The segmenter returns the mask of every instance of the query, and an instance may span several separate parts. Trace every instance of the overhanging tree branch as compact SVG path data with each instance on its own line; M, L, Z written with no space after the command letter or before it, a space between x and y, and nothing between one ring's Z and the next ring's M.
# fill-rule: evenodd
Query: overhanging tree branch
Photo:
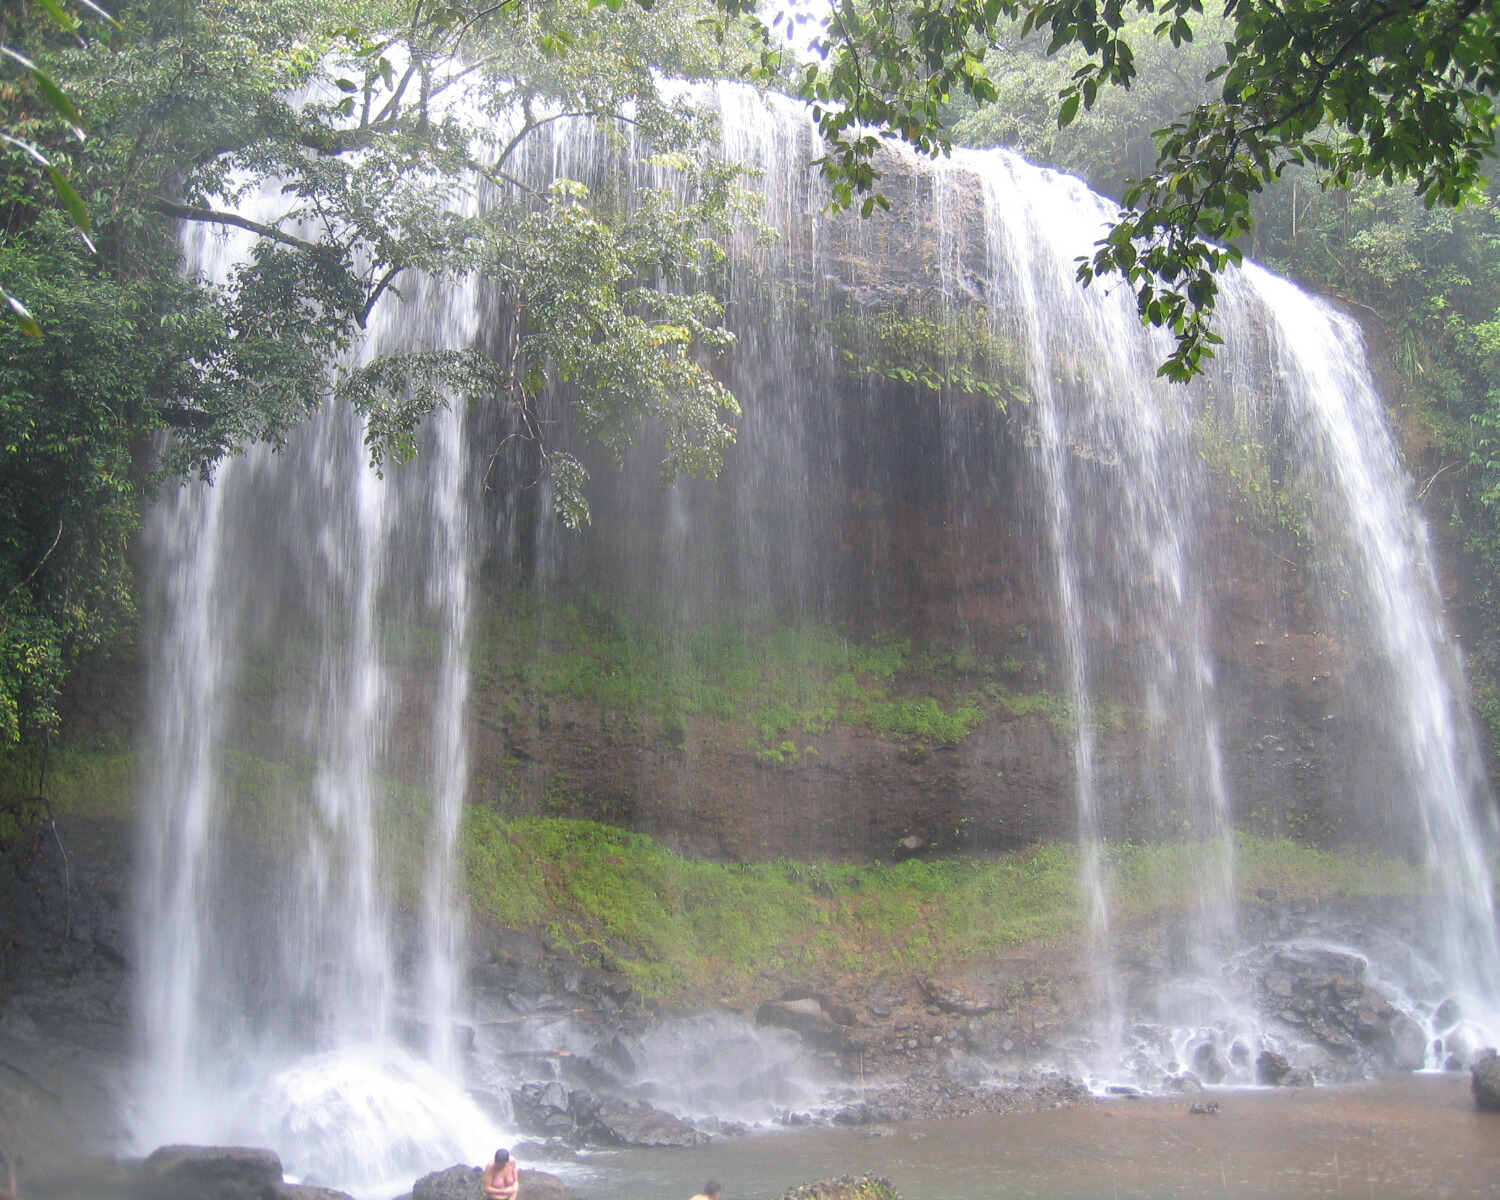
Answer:
M181 204L158 197L155 203L163 213L183 220L241 228L288 246L305 250L317 249L316 243L285 232L275 226L257 222L234 213Z

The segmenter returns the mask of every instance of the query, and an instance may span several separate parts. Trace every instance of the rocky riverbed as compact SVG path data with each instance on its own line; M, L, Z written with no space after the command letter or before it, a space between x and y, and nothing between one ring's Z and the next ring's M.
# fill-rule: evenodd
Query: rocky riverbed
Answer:
M753 990L669 1005L642 997L623 974L593 966L537 930L475 929L470 982L474 1021L465 1029L474 1093L500 1126L530 1138L526 1158L562 1161L586 1148L691 1148L743 1137L754 1127L855 1126L877 1139L899 1122L984 1114L1037 1112L1092 1103L1095 1095L1069 1067L1086 1050L1091 995L1083 965L1067 949L1035 944L999 957L881 975L761 976ZM125 899L132 832L123 822L72 820L36 827L0 856L0 1120L23 1160L23 1178L36 1178L78 1159L80 1145L108 1154L123 1147L130 977ZM1190 1091L1234 1080L1296 1086L1405 1074L1427 1061L1466 1072L1480 1048L1455 1005L1407 1002L1358 950L1389 964L1400 956L1403 922L1416 923L1415 905L1331 899L1289 906L1272 895L1244 909L1240 924L1258 940L1232 961L1222 983L1237 989L1255 1020L1284 1039L1287 1050L1252 1053L1233 1029L1208 1027L1179 1062L1164 1025L1138 1019L1129 1033L1154 1056L1140 1075L1146 1089ZM1125 931L1122 985L1143 1009L1171 962L1148 930Z

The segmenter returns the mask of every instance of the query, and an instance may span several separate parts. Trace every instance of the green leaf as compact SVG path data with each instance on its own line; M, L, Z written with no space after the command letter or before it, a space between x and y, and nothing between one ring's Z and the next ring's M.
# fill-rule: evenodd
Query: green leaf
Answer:
M53 166L49 164L47 169L57 192L76 228L87 234L92 231L91 221L86 204L65 177Z
M42 330L40 325L21 300L0 287L0 299L4 300L11 310L18 325L26 336L33 338L42 338Z
M30 143L7 134L0 132L0 140L22 151L44 168L51 168L51 162L37 147Z
M23 67L32 77L52 108L68 123L74 135L81 140L85 137L81 116L71 100L49 75L36 66L30 59L9 47L0 46L0 53Z
M1059 110L1057 119L1059 128L1065 127L1073 121L1079 109L1081 98L1077 92L1065 98Z
M80 23L79 19L65 10L54 0L38 0L39 4L60 28L70 33L77 29Z

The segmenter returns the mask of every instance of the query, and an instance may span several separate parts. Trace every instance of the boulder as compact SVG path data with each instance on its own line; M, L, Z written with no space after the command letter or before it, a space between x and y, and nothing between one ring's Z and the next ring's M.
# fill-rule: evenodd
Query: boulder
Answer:
M1389 1031L1388 1060L1394 1069L1404 1071L1420 1070L1425 1064L1428 1042L1426 1032L1415 1020L1404 1014L1398 1014L1390 1023Z
M832 1032L835 1023L817 1000L810 996L793 1000L764 1001L759 1007L756 1016L756 1024L788 1029L801 1034Z
M993 1073L984 1061L975 1056L960 1054L942 1064L940 1071L942 1075L955 1082L971 1086L980 1085L992 1077Z
M917 982L923 994L929 1003L944 1011L971 1016L978 1016L996 1011L1002 1006L996 998L980 994L965 980L925 977L920 977Z
M810 996L792 1001L772 1000L763 1002L756 1011L757 1025L787 1029L799 1034L805 1043L817 1049L839 1051L853 1048L855 1044L844 1026L839 1025L817 999Z
M1196 1047L1193 1054L1193 1071L1205 1084L1216 1085L1222 1082L1228 1074L1228 1069L1219 1055L1217 1049L1212 1043L1204 1042Z
M840 1025L851 1026L857 1024L858 1018L853 1007L826 993L816 992L798 988L783 992L781 1000L790 1002L806 999L815 1000L831 1020Z
M431 1173L419 1179L412 1189L411 1200L483 1200L483 1172L481 1168L462 1165L455 1165L444 1170ZM562 1180L546 1172L522 1168L519 1172L519 1200L568 1200L569 1192ZM312 1196L293 1200L331 1200L335 1193L328 1197Z
M138 1200L262 1200L283 1184L283 1168L278 1155L269 1149L246 1147L171 1145L158 1148L141 1165L131 1190Z
M1267 1086L1282 1086L1293 1071L1292 1066L1285 1056L1268 1050L1262 1051L1256 1060L1256 1079L1259 1084Z
M483 1200L482 1168L464 1165L455 1165L443 1170L430 1173L418 1179L412 1189L411 1200Z
M889 1180L868 1174L860 1177L846 1176L796 1187L784 1193L780 1200L900 1200L899 1194Z
M273 1188L267 1195L266 1200L354 1200L347 1194L337 1190L314 1185L302 1184L295 1185L282 1183Z
M568 1090L561 1082L555 1080L546 1082L529 1082L511 1092L511 1109L516 1126L524 1132L550 1137L570 1135L575 1126L574 1108ZM576 1089L586 1097L588 1093L582 1089Z
M568 1188L560 1178L547 1172L522 1168L519 1172L519 1191L518 1200L568 1200L569 1196Z
M1471 1067L1472 1089L1477 1109L1488 1112L1500 1112L1500 1056L1492 1047L1480 1051Z
M594 1118L594 1127L604 1139L622 1146L645 1147L672 1147L696 1145L709 1139L687 1122L644 1103L633 1105L617 1100L609 1100L600 1105ZM415 1195L413 1200L425 1200Z

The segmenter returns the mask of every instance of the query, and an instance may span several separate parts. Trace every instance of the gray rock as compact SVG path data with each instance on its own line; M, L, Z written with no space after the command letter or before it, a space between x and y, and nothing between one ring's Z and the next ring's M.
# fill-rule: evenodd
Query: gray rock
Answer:
M1448 998L1441 1003L1433 1014L1433 1029L1440 1033L1445 1032L1458 1023L1462 1016L1462 1010L1454 999Z
M1390 1065L1397 1070L1412 1071L1421 1069L1425 1062L1427 1047L1427 1032L1414 1020L1404 1014L1399 1014L1390 1022L1388 1056Z
M1217 1049L1212 1043L1204 1042L1197 1046L1193 1054L1193 1069L1200 1079L1210 1085L1216 1085L1222 1082L1229 1072L1219 1055Z
M602 1103L595 1117L594 1126L606 1140L625 1146L650 1147L670 1147L695 1145L709 1140L689 1123L643 1103L635 1107L622 1101L613 1100ZM449 1200L434 1196L431 1200ZM413 1200L425 1200L415 1196Z
M850 1026L857 1024L858 1018L854 1008L829 994L799 988L783 992L781 996L781 1001L794 1002L806 999L815 1000L826 1015L836 1024Z
M546 1172L522 1168L519 1172L519 1191L518 1200L568 1200L570 1193L564 1182L556 1176Z
M1284 1085L1288 1076L1292 1074L1293 1068L1285 1056L1268 1050L1262 1052L1256 1059L1256 1078L1258 1083L1268 1086L1277 1086Z
M483 1200L482 1168L463 1165L455 1165L443 1170L430 1173L418 1179L412 1189L411 1200Z
M334 1189L305 1184L295 1185L282 1183L266 1194L266 1200L354 1200L348 1194Z
M757 1010L756 1024L788 1029L800 1034L830 1032L835 1024L817 1000L810 996L802 999L769 1001L763 1002Z
M1202 1093L1205 1089L1200 1079L1192 1071L1183 1071L1174 1075L1168 1075L1162 1082L1163 1089L1167 1091L1188 1094Z
M141 1164L131 1192L140 1200L264 1200L267 1194L283 1185L283 1167L275 1151L261 1148L214 1146L169 1145L158 1148Z
M639 1041L628 1034L616 1033L606 1041L596 1044L593 1049L593 1056L611 1066L624 1078L628 1079L636 1074L645 1061L645 1052Z
M989 1079L992 1073L987 1065L979 1058L968 1055L960 1055L942 1064L941 1073L951 1080L972 1086L980 1084Z
M773 1000L763 1002L756 1011L757 1025L788 1029L799 1034L805 1043L816 1049L839 1052L853 1048L854 1044L847 1028L838 1024L815 998L808 997L790 1001Z
M971 1016L978 1016L995 1011L1002 1006L998 998L978 992L968 980L928 977L920 977L918 983L925 997L939 1010Z
M1500 1112L1500 1057L1493 1048L1485 1048L1478 1053L1471 1069L1472 1089L1477 1109L1488 1112Z

